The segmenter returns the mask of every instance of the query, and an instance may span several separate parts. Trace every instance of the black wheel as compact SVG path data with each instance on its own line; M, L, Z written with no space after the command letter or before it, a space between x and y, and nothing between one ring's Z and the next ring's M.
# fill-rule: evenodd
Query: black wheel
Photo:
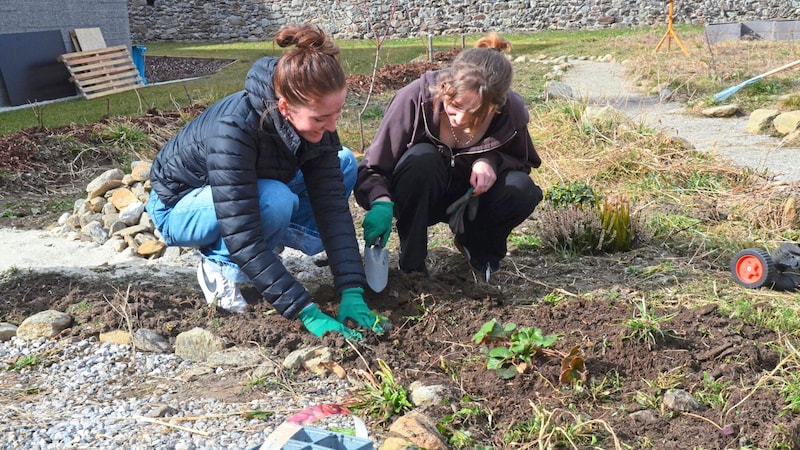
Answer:
M736 282L745 287L755 289L765 285L771 286L776 275L775 265L769 253L762 249L751 248L740 251L736 254L733 259L730 266L730 270L733 275Z

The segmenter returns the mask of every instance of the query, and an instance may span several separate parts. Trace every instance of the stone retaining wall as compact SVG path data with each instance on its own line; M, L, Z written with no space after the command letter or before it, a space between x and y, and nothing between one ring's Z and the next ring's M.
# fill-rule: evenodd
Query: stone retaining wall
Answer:
M563 0L559 1L529 0L511 1L489 0L396 0L396 9L388 0L343 0L321 1L283 0L154 0L152 6L147 5L147 0L128 0L131 33L134 43L164 41L267 41L279 27L290 23L311 22L319 25L339 39L355 39L373 38L370 21L381 35L381 27L391 26L391 38L449 34L480 33L490 31L502 32L662 25L666 25L669 2L664 0ZM800 20L800 0L675 0L673 17L675 23L707 24L769 20Z

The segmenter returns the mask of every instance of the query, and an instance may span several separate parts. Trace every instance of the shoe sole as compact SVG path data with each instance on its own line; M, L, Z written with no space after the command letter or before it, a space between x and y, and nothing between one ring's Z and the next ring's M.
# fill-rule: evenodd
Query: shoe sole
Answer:
M467 248L460 244L457 239L454 239L454 244L456 248L465 258L469 267L476 279L476 281L480 281L485 283L489 282L492 272L489 264L487 264L484 270L479 269L473 266L471 256Z

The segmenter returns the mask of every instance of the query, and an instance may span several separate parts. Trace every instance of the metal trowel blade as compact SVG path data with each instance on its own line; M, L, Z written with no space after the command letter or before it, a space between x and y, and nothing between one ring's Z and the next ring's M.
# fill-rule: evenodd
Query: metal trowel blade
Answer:
M376 293L380 292L386 287L388 280L389 258L389 254L388 250L382 247L380 238L375 243L365 248L365 271L368 285Z

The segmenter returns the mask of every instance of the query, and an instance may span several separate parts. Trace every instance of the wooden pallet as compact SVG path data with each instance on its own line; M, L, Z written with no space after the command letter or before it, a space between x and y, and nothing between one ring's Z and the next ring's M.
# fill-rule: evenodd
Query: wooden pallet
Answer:
M89 99L129 90L145 85L134 63L126 46L121 45L93 50L69 53L60 55L58 60L64 63L71 75L70 81L76 84L80 92L85 98Z

